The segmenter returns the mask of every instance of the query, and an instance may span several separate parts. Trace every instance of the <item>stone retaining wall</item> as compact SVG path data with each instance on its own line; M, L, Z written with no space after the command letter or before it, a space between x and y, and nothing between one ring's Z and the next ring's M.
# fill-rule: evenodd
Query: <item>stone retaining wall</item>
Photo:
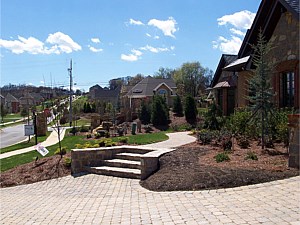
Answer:
M104 160L113 159L115 154L126 152L137 153L140 151L150 151L141 156L141 180L145 179L153 173L159 169L159 157L164 154L168 152L175 150L173 149L164 149L150 148L139 146L116 146L114 147L93 148L83 149L73 149L71 152L71 157L72 161L71 168L72 174L76 174L81 173L86 171L85 167L90 166L102 166Z

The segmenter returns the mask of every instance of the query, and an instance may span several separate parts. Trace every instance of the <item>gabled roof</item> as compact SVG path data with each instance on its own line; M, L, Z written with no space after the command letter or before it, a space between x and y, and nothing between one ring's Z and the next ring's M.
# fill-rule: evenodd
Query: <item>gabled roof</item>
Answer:
M223 68L231 63L237 59L237 55L223 54L222 55L217 68L214 75L213 79L211 83L211 87L215 86L217 83L219 79L223 72Z
M153 91L162 84L165 84L168 88L172 89L176 89L176 85L173 79L160 79L152 78L150 75L142 80L137 84L128 92L127 96L135 96L142 97L149 96L153 96Z
M239 59L237 59L222 69L225 71L238 71L242 70L243 66L245 68L248 62L249 62L250 56L247 56Z
M9 93L8 93L5 98L7 102L19 102L19 100L11 94Z
M105 89L106 88L96 89L95 92L95 98L116 98L118 97L120 93L121 87L117 87L117 88L113 90Z
M255 45L257 40L258 33L262 30L263 34L267 40L271 40L270 39L283 12L289 12L293 15L296 20L299 20L299 0L262 0L257 13L250 30L248 30L244 39L238 55L239 58L242 58L251 54L252 53L252 49L251 45Z

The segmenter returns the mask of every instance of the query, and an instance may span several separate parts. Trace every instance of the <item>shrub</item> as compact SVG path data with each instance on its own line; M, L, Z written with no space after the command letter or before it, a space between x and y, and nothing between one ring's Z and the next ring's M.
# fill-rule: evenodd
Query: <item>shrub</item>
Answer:
M229 161L230 159L227 153L225 152L221 152L223 153L220 153L215 156L216 162L220 163L221 162L225 161Z
M105 143L105 147L109 147L116 146L116 143L111 141Z
M212 140L214 137L213 133L211 131L203 129L204 130L199 131L198 136L198 141L199 141L203 144L210 144Z
M66 147L62 147L60 152L60 148L57 148L54 154L59 155L65 155L67 151L67 148Z
M64 117L61 117L59 121L61 125L62 124L66 124L67 122L67 117L63 116Z
M80 132L88 132L89 130L89 128L85 126L82 125L80 128Z
M152 108L151 115L151 121L154 126L163 126L168 124L169 116L169 111L165 100L162 96L158 95L155 95L153 98Z
M71 161L72 161L70 157L64 157L64 165L67 167L71 167Z
M127 137L119 137L118 140L120 143L124 143L124 144L128 143L129 138Z
M143 100L141 107L140 115L140 119L143 125L144 124L149 124L151 120L151 109L148 103L147 105Z
M258 159L257 155L253 152L252 151L248 151L246 156L245 159L246 160L258 160Z
M78 149L82 149L83 147L83 145L81 144L75 144L75 148Z
M183 109L180 96L178 95L177 94L174 100L173 107L173 111L176 115L177 116L181 116L179 117L183 116Z
M224 139L223 137L222 146L224 151L231 151L232 147L232 142L231 137L225 137Z
M70 131L68 132L74 135L76 135L76 134L78 131L76 127L72 127Z
M92 135L91 134L87 134L87 139L93 138L92 137Z
M238 137L237 140L238 145L243 149L245 149L251 146L250 145L249 139L244 136L241 137Z
M192 96L188 95L185 100L185 117L187 122L191 124L195 124L197 120L197 114L198 114L196 106L195 100Z
M220 130L222 126L224 121L223 122L222 111L218 105L214 104L211 104L207 112L205 114L204 119L205 119L204 123L204 127L208 129L215 130Z

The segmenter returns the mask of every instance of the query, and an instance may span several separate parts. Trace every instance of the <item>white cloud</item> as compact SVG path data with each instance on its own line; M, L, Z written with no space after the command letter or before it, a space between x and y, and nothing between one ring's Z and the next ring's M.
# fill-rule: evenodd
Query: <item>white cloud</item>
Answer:
M146 33L147 38L148 37L153 37L148 33Z
M141 57L143 53L141 51L133 49L132 51L131 49L132 54L127 54L129 55L123 54L121 54L121 59L125 61L129 61L131 62L136 61L141 58L140 55Z
M53 44L59 48L60 50L60 52L69 53L70 53L74 50L75 51L81 50L81 46L72 40L69 35L64 34L61 32L57 32L53 34L51 34L49 35L46 41L48 43Z
M149 51L155 53L163 52L167 51L171 51L170 50L169 48L157 48L147 45L145 46L140 48L140 50Z
M101 43L100 39L98 38L91 38L91 41L94 43Z
M102 49L98 49L94 47L90 46L89 47L90 51L94 52L95 53L101 52L104 50Z
M140 21L132 19L130 19L129 24L132 25L145 25Z
M230 32L236 35L238 35L244 37L245 36L245 32L242 31L234 28L232 28L231 27Z
M225 15L222 17L217 19L219 25L221 26L225 25L230 24L236 28L239 29L249 29L251 26L256 14L246 10L238 12L230 15Z
M176 21L173 17L169 17L169 19L167 20L163 20L151 19L148 23L149 26L153 26L158 28L159 29L163 32L165 36L169 36L175 38L174 33L179 29L175 27L177 23Z
M213 47L214 49L218 49L222 52L228 54L237 54L239 50L242 43L242 41L239 37L233 36L231 36L231 39L226 39L225 37L221 36L220 36L217 41L213 41Z
M256 14L246 10L229 15L226 15L222 17L217 19L218 25L221 26L232 26L229 29L231 36L230 38L226 38L222 36L219 36L218 40L212 42L213 44L213 48L215 49L219 49L221 52L229 54L237 54L239 50L242 43L242 39L245 35L248 28L249 29L250 28L252 24Z
M160 39L160 37L159 36L155 36L154 39Z
M76 51L81 50L81 46L75 42L67 35L60 32L55 32L57 33L51 34L49 35L45 43L41 42L41 41L33 37L25 38L21 36L18 36L18 40L6 40L0 39L0 46L9 50L13 53L16 54L21 54L26 52L30 54L51 54L70 53L74 51ZM47 43L51 44L53 46L48 47L44 44Z

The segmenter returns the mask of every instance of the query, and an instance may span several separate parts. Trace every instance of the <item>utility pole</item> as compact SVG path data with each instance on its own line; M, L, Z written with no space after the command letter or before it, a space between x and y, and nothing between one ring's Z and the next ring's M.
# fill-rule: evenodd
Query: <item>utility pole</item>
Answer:
M70 78L70 100L69 115L69 124L71 128L72 126L72 91L73 93L72 88L73 84L72 71L72 60L71 58L70 64L70 68L68 68L68 70Z

